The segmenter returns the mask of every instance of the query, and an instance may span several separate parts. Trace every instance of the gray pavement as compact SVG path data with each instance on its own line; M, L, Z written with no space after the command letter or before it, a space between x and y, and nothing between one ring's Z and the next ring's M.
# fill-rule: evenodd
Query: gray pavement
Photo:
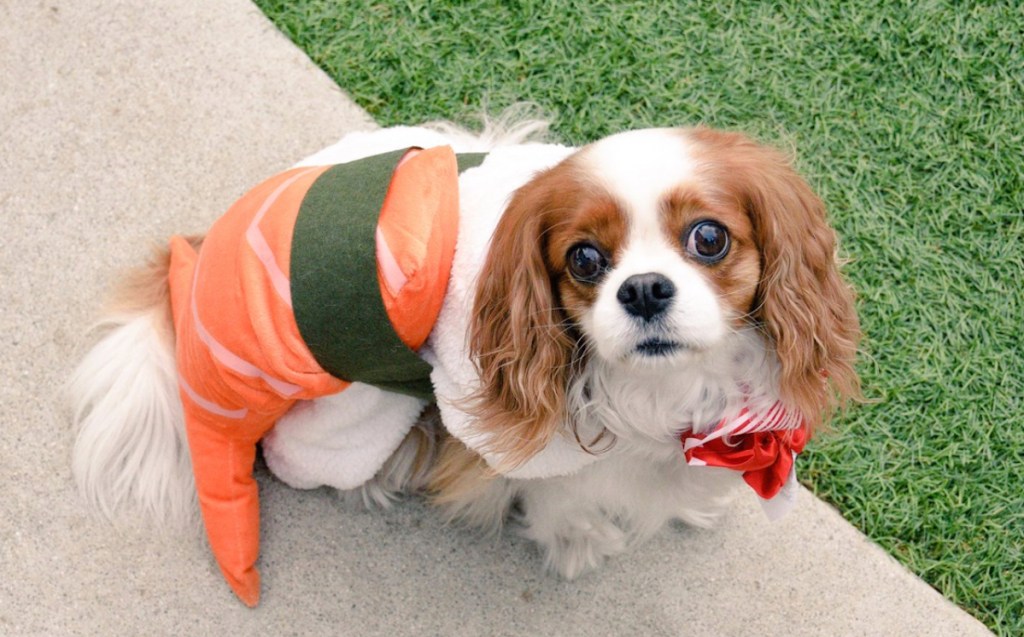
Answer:
M414 500L382 513L347 508L329 491L295 492L260 473L263 502L263 601L251 611L234 599L197 535L153 528L137 518L112 524L92 516L76 497L68 470L71 433L59 409L59 387L84 346L83 328L95 315L100 296L118 269L142 259L148 242L181 231L199 231L248 186L352 130L375 125L246 0L0 0L0 376L0 635L941 635L986 635L983 627L906 571L818 500L802 491L796 511L779 524L768 523L750 495L713 532L675 528L578 582L566 583L540 573L540 558L529 544L507 534L491 541L443 524L434 512Z

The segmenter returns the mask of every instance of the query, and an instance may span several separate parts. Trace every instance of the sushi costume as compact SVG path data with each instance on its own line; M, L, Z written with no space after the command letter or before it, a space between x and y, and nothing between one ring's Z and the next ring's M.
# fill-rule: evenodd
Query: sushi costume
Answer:
M481 162L482 155L457 156L449 147L399 151L339 165L297 168L270 178L245 195L214 223L197 253L184 237L171 238L170 285L180 392L199 502L211 549L227 582L242 601L252 607L259 601L259 573L255 567L259 542L258 488L251 475L257 444L293 404L341 392L357 381L414 397L422 404L430 395L430 366L414 354L430 333L445 295L458 229L458 169Z

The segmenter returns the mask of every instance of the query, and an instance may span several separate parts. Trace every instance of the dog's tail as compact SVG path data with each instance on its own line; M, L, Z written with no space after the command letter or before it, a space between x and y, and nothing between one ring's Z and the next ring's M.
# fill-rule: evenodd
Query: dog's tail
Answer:
M163 524L189 524L196 519L195 491L178 388L168 282L169 250L159 249L147 265L130 273L116 292L111 308L96 328L101 336L73 373L66 388L76 435L72 459L72 473L84 498L109 518L126 507L136 506ZM197 249L202 239L192 240Z

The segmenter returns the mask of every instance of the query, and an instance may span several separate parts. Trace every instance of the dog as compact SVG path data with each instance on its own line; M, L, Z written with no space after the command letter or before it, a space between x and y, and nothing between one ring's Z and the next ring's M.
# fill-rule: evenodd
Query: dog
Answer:
M860 333L852 289L841 276L835 236L820 200L783 154L737 133L701 128L647 129L622 132L578 148L532 141L544 123L492 126L478 136L446 124L354 133L296 167L343 164L397 149L445 147L487 156L457 176L459 233L436 321L416 354L429 364L434 397L410 396L358 382L339 392L290 403L260 435L267 464L276 476L298 489L330 485L380 505L405 492L423 492L451 518L494 533L510 518L542 549L545 567L571 580L655 533L672 519L706 527L717 517L744 480L768 500L793 483L793 459L807 438L860 391L854 363ZM181 350L167 282L172 261L165 249L147 266L125 277L99 329L101 337L71 377L68 390L76 433L72 471L86 499L108 516L132 503L161 520L188 520L195 510L196 488L183 407L200 400L179 374ZM737 449L757 455L771 446L771 461L742 472L730 459ZM350 442L371 440L373 462L359 464ZM222 562L225 576L246 603L256 603L251 584L238 584ZM202 257L204 238L181 240Z

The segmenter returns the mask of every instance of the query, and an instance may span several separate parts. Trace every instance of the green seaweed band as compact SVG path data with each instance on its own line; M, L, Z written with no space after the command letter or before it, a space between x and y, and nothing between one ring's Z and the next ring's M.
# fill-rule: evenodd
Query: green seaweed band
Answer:
M369 384L387 390L433 401L433 391L429 378L431 367L401 341L388 318L378 285L375 234L379 215L395 169L409 148L334 166L324 172L311 187L302 202L295 225L291 249L291 288L293 309L299 332L319 364L331 375L348 381ZM459 173L479 165L486 154L457 154Z

